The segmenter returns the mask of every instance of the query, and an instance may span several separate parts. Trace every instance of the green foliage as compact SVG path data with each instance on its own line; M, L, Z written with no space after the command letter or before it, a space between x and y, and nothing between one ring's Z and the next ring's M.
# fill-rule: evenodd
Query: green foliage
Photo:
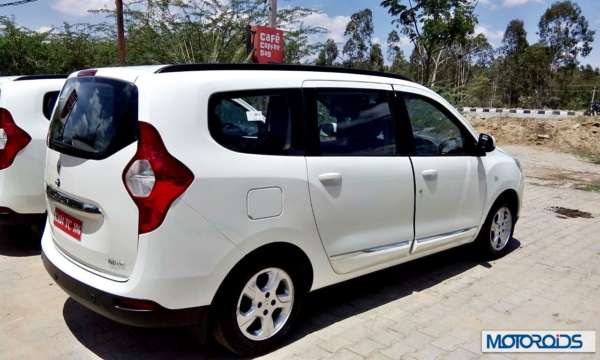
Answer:
M525 29L524 21L517 19L512 19L507 26L502 40L503 44L502 50L506 55L521 54L529 45L527 39L527 33Z
M379 71L384 71L385 69L384 62L384 58L381 46L380 44L374 44L371 48L369 57L369 61L370 67L372 70Z
M500 50L503 54L504 58L499 60L502 62L502 76L501 85L508 90L504 94L505 100L509 106L517 106L522 96L527 90L528 83L526 77L528 74L526 73L525 62L532 57L527 38L527 33L524 27L524 21L515 19L510 21L505 31L503 38L503 44Z
M125 16L127 31L127 64L202 63L243 63L252 60L246 49L247 26L251 24L263 24L267 22L267 2L263 0L176 0L133 0L126 2ZM0 74L67 73L81 68L106 66L116 64L114 12L107 10L94 11L107 16L107 22L99 25L80 24L76 25L65 24L62 28L46 33L38 33L18 26L10 19L0 16ZM279 10L278 15L279 26L285 30L285 62L290 63L301 63L315 54L321 45L310 42L310 36L324 32L322 28L303 25L302 20L317 10L301 7L287 7Z
M392 63L387 70L394 73L404 74L408 73L408 63L404 56L403 51L400 46L400 38L397 32L394 30L389 33L387 40L387 48L388 60Z
M67 73L74 70L94 66L110 65L114 59L116 50L112 41L108 41L102 37L100 32L101 28L85 24L77 25L66 24L61 28L43 32L36 32L20 27L11 19L4 17L0 17L0 75L36 74L41 73Z
M314 40L328 29L306 25L304 20L317 10L295 6L285 6L278 11L278 27L285 31L285 62L348 67L385 71L408 75L414 80L432 88L456 105L583 109L589 106L592 89L598 85L596 99L600 97L600 69L589 66L581 67L578 62L591 52L595 34L579 6L573 0L557 1L550 6L539 20L539 41L529 44L524 22L518 19L508 22L500 48L494 49L483 34L473 34L477 19L473 0L383 0L379 3L388 11L396 28L390 32L384 46L373 42L374 26L372 11L367 8L352 14L345 31L346 41L338 45L331 38L320 44ZM246 47L247 25L267 23L268 1L261 0L127 0L125 12L127 51L127 64L200 63L242 63L252 61ZM12 18L0 17L0 75L54 73L68 73L82 68L108 66L116 64L114 11L102 10L94 12L106 15L105 23L98 24L65 24L46 32L37 32L18 26ZM404 55L402 41L410 41L413 51Z
M372 37L374 30L372 11L367 8L352 15L350 20L347 25L344 35L349 37L343 49L343 53L346 57L345 65L349 67L362 68L369 68L369 50L372 44Z
M554 64L558 66L567 66L577 64L577 58L579 55L586 56L592 51L591 44L594 39L595 31L589 29L589 25L587 19L581 13L581 8L575 3L569 0L565 0L556 2L550 6L542 16L538 24L540 40L551 52Z
M408 37L413 44L415 49L411 58L412 64L421 68L414 72L419 81L434 87L437 79L438 70L442 64L448 60L449 49L456 44L463 45L474 32L474 28L477 23L477 19L474 13L474 2L470 0L382 0L381 5L387 9L389 14L394 17L393 23L397 26L401 33Z
M320 50L315 64L323 66L330 66L334 65L335 61L337 60L339 51L338 50L337 45L333 39L327 39L327 40Z

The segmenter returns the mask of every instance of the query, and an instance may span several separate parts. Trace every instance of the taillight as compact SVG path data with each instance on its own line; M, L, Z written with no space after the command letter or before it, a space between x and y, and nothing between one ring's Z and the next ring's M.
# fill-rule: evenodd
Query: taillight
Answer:
M138 207L139 213L139 233L143 234L152 231L161 225L172 203L190 186L194 178L193 174L187 167L168 152L157 130L150 124L143 122L139 122L139 135L137 152L126 167L123 173L123 181L130 195Z
M10 166L13 162L18 152L22 150L31 141L31 137L23 130L16 125L9 111L3 108L0 108L0 169L4 169Z

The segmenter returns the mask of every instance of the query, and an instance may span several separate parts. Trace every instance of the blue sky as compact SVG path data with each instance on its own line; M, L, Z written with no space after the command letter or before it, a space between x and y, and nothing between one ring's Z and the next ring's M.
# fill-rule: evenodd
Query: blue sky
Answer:
M319 9L322 13L310 16L306 21L311 24L322 26L329 29L329 33L321 38L330 37L341 43L345 26L351 14L368 6L372 9L374 16L376 41L385 42L387 35L393 28L390 17L385 10L379 6L380 0L279 0L280 7L298 5ZM46 29L52 26L59 26L64 22L95 22L103 19L85 12L90 8L100 8L114 4L114 0L40 0L27 5L0 8L0 15L14 15L19 24L35 30L40 29ZM553 1L545 0L479 0L476 12L479 18L479 24L476 31L485 34L490 42L496 47L500 44L505 27L510 20L516 18L524 20L530 43L537 42L537 24L541 15ZM590 25L597 33L593 53L580 61L600 68L600 0L575 0L581 7ZM411 46L407 41L404 47L406 55L410 54ZM9 0L0 0L1 3Z

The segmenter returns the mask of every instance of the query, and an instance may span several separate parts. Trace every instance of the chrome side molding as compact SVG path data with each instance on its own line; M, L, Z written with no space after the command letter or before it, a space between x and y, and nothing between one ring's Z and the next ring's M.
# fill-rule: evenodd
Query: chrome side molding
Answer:
M432 236L425 237L416 239L416 243L421 243L428 242L441 239L458 235L469 232L470 231L477 228L478 227L473 227L465 228L445 233Z
M361 250L344 253L339 254L331 256L330 259L335 261L336 260L341 260L351 258L363 254L369 254L391 250L398 248L402 248L408 246L411 242L407 240L408 241L403 241L391 244L384 245L365 249Z

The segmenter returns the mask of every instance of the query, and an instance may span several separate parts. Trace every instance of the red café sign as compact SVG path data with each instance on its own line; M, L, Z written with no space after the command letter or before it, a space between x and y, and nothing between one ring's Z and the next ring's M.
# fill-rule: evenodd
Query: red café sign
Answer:
M257 63L265 64L266 63L274 63L279 64L283 63L284 57L284 35L282 30L280 30L264 26L255 26L251 28L253 33L252 42L254 53L254 58Z

